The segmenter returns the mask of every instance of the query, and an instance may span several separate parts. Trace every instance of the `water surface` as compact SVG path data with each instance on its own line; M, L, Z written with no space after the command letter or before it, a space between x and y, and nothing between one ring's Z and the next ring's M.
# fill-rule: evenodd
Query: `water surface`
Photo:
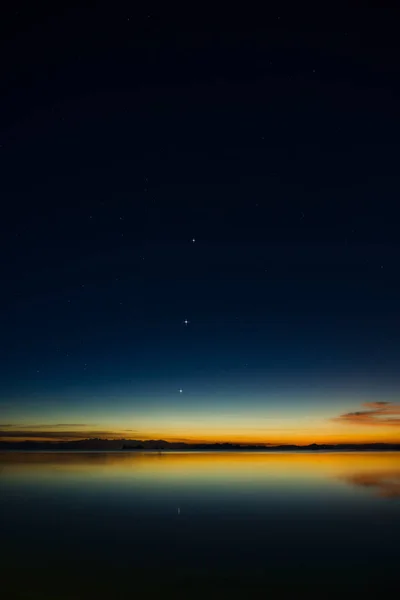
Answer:
M397 589L400 552L400 453L221 453L53 452L31 453L0 453L0 522L3 578L9 598L133 598L138 594L156 597L163 595L189 598L206 597L265 597L269 595L311 593L322 597L347 591L371 597Z

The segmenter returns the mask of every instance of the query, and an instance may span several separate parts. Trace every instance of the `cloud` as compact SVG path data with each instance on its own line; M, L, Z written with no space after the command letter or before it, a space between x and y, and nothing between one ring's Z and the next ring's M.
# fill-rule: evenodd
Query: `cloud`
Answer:
M15 438L32 439L42 439L65 440L75 440L91 438L117 438L115 432L94 430L95 431L86 430L82 432L70 430L63 431L55 430L34 430L34 431L26 429L7 429L1 430L0 428L0 438L6 438L11 439Z
M378 401L376 402L367 402L362 404L362 407L368 409L346 413L332 419L332 420L336 422L358 424L360 425L398 427L400 426L400 404L396 404L389 402Z
M20 424L13 424L8 423L6 424L0 423L0 429L10 428L14 428L30 430L45 429L57 428L70 427L94 427L94 424L71 423L41 424L30 425Z
M59 423L57 424L46 424L24 425L7 425L10 427L17 427L25 429L25 428L30 430L33 429L49 429L53 428L74 427L93 427L94 425L92 424L72 423Z
M137 430L131 429L127 429L115 431L97 429L96 424L78 423L46 423L30 425L26 424L0 424L0 437L4 440L22 439L31 440L42 440L46 439L56 441L78 440L92 438L117 439L121 438L124 432L137 432Z

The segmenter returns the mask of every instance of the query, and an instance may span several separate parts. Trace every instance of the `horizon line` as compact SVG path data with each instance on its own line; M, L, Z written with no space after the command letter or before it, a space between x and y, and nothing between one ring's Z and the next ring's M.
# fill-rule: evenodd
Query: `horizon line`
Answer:
M311 442L307 444L299 444L287 442L283 443L257 442L213 441L215 442L206 441L171 441L161 438L144 439L121 438L109 438L89 437L91 438L69 439L18 439L12 438L4 439L0 439L0 445L18 445L22 444L39 445L78 445L85 442L127 443L148 445L151 444L165 444L169 446L185 446L189 447L200 446L226 446L263 448L289 447L304 448L314 447L363 446L391 446L395 445L400 446L400 441L368 441L363 442L357 441L338 442L334 443L330 442Z

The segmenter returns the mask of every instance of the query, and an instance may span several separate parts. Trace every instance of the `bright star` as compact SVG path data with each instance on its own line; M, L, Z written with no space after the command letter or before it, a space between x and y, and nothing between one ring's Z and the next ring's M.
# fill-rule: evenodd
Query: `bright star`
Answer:
M178 391L181 393L184 391L181 389Z

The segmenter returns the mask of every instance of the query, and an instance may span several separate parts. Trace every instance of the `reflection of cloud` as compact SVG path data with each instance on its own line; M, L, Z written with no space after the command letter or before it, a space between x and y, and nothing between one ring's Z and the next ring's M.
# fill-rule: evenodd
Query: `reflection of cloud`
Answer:
M366 488L371 488L378 493L379 496L387 498L400 498L400 470L396 471L357 473L340 477L345 481L350 484Z
M380 401L378 402L367 402L362 404L367 410L346 413L332 419L337 422L365 425L378 426L400 426L400 405L387 402Z

